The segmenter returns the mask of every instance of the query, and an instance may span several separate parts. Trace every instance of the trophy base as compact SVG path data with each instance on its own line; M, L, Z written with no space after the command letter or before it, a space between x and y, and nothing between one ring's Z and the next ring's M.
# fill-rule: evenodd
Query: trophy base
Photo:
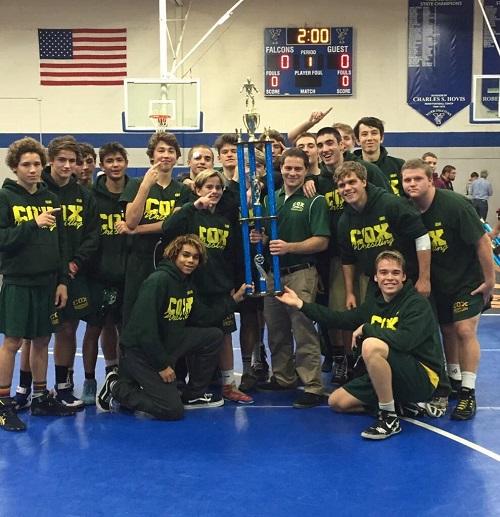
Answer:
M263 298L269 296L277 296L283 294L284 291L280 290L278 291L254 292L246 295L246 298Z

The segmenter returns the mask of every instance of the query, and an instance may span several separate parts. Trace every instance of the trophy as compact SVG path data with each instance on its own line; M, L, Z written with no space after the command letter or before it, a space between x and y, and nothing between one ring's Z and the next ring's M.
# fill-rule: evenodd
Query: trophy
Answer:
M267 136L267 130L264 131L265 139L261 141L265 150L266 174L266 183L268 195L268 215L263 215L261 199L261 184L256 172L256 161L255 154L256 140L255 133L260 123L260 116L255 109L254 92L259 93L252 80L249 77L239 92L245 91L247 112L243 116L243 121L248 133L248 140L244 142L242 131L235 130L238 136L237 150L240 201L241 209L240 221L242 232L245 272L245 281L248 285L253 283L253 271L257 273L257 279L255 290L248 290L247 295L257 297L282 293L280 274L279 257L273 255L271 269L273 276L273 290L269 288L267 275L264 268L265 261L262 241L251 246L249 232L252 223L257 231L261 232L265 221L269 221L270 231L270 236L272 240L278 239L276 207L274 192L274 186L271 142ZM245 149L247 149L248 159L248 185L245 164ZM250 195L252 212L251 216L247 195L247 189L250 189Z

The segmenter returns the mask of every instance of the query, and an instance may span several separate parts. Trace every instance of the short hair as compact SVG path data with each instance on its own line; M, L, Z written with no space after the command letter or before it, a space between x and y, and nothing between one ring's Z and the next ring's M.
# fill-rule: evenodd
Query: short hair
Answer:
M353 128L349 125L345 123L337 122L339 123L334 123L332 127L335 129L342 131L351 135L352 136L354 136L354 132Z
M431 152L427 152L422 155L422 160L424 160L424 162L427 157L431 157L437 160L437 155Z
M330 134L334 136L337 141L337 143L341 143L342 141L342 137L339 131L335 127L331 126L325 126L327 127L322 127L316 134L316 140L321 136L326 134Z
M270 129L263 133L262 133L259 139L261 141L271 140L275 140L282 143L285 147L286 145L285 139L283 136L279 131L272 129Z
M359 136L360 125L362 124L369 127L376 127L379 131L381 136L385 135L384 134L384 126L383 122L379 118L373 117L362 117L356 124L353 130L355 135L358 140Z
M200 266L206 263L207 259L207 254L206 247L199 237L193 234L185 234L187 235L182 235L176 238L168 244L163 254L163 257L175 262L184 245L189 245L197 249L199 256L199 264Z
M122 144L118 142L110 142L101 146L99 150L99 158L101 163L104 161L105 157L111 154L120 154L126 162L128 159L128 154L126 150Z
M375 271L377 271L379 263L383 260L392 260L396 262L401 266L403 273L407 272L406 271L406 262L404 257L399 251L395 250L384 250L378 254L375 260Z
M433 172L432 169L429 164L428 164L422 159L416 158L418 159L411 159L406 161L401 168L401 172L407 169L423 169L426 175L430 180L433 176Z
M75 152L76 160L81 162L83 159L79 145L75 138L71 135L65 135L63 136L54 138L49 142L48 149L48 156L50 161L53 161L56 157L61 151L66 151Z
M480 175L476 172L474 171L470 174L470 178L478 178L479 176Z
M294 145L297 146L297 142L302 138L312 138L316 143L316 135L312 133L308 132L303 132L300 134L295 138Z
M13 170L19 165L22 155L26 153L34 153L39 155L42 166L45 167L47 159L45 148L35 139L29 137L25 137L11 143L8 148L5 162L10 169Z
M447 174L453 170L457 169L454 166L450 165L445 165L442 170L441 175L443 175Z
M214 154L211 147L209 145L205 144L201 144L191 147L188 153L188 158L187 156L188 161L192 159L194 152L195 149L199 149L200 148L208 150L210 152L212 159L213 162L214 160Z
M82 156L82 158L85 158L85 156L91 155L95 161L97 157L94 147L89 143L85 142L79 142L78 145L79 145Z
M354 161L345 161L336 169L334 175L334 179L337 183L345 177L354 174L362 181L367 181L367 170L364 165L358 162Z
M480 173L480 177L483 178L487 178L488 176L488 171L486 170L481 170Z
M286 157L297 157L302 159L304 163L304 166L307 170L309 167L309 160L307 154L301 149L296 147L292 147L285 150L280 157L279 163L281 168L284 164Z
M150 138L148 144L146 152L147 156L152 160L153 158L154 152L159 143L162 142L167 145L175 148L177 158L181 157L181 152L179 144L174 134L167 132L159 132L153 134Z
M209 178L214 177L219 178L221 184L224 188L224 180L222 174L219 172L211 169L200 172L195 178L194 183L195 188L201 188L206 182Z
M219 155L221 150L224 145L232 145L237 146L238 142L238 137L236 133L224 133L219 136L214 143L214 147L217 151Z

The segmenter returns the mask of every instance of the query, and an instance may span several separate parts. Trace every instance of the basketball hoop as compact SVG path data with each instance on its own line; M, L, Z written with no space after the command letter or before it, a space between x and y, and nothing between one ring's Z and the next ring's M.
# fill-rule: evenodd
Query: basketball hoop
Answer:
M152 114L149 118L151 119L155 128L156 133L162 133L167 132L168 124L171 117L170 115L162 114Z

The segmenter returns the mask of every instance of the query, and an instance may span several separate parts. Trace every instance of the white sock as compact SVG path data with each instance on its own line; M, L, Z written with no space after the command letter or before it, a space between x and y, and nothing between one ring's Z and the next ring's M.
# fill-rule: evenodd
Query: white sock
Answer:
M395 405L394 400L391 400L390 402L384 403L379 402L379 409L383 411L386 411L390 413L395 413Z
M473 390L475 389L475 386L477 374L473 372L463 371L462 374L462 388L467 388Z
M229 370L221 370L222 384L225 385L230 385L234 383L235 383L234 372L233 368Z
M449 377L455 380L461 380L462 378L462 373L460 369L460 365L458 364L448 363L447 366L447 370Z

